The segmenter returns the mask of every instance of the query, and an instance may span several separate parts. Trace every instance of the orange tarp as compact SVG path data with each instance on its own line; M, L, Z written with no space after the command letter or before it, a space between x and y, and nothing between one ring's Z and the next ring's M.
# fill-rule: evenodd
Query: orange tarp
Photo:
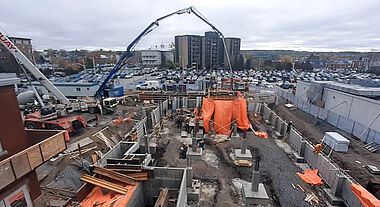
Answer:
M307 183L315 185L319 185L323 184L322 179L322 178L317 175L318 173L318 169L314 170L308 169L304 174L300 173L296 173L299 177Z
M264 138L267 138L268 136L266 132L256 132L254 133L256 137L257 136Z
M128 203L129 200L133 194L136 188L136 186L127 185L125 188L129 191L124 195L111 191L110 190L107 194L103 194L103 193L100 186L95 186L92 190L82 202L80 203L82 207L95 207L93 206L102 207L125 207Z
M214 124L214 130L216 134L220 134L229 135L231 132L231 123L232 119L236 119L238 127L243 130L249 130L249 121L247 116L247 112L246 99L242 98L239 92L239 98L233 101L217 100L207 99L209 98L203 98L202 112L203 120L203 124L206 132L210 131L210 121L213 116Z
M358 198L363 207L380 207L380 201L363 187L361 185L353 184L350 187L355 194Z

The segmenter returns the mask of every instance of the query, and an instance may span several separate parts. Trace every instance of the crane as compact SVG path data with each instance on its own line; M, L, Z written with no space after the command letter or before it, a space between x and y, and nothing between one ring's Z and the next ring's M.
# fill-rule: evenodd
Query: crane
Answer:
M157 19L151 23L128 45L126 50L123 55L118 61L114 67L110 72L106 78L102 83L97 91L96 90L95 97L98 98L104 98L104 92L108 83L111 79L122 67L126 65L129 58L133 56L132 50L144 36L148 34L152 31L159 26L159 22L165 19L174 15L189 14L193 13L197 17L207 24L221 37L228 62L229 69L232 70L230 59L225 42L224 35L208 20L197 10L192 6L187 8L181 9L161 17Z
M46 76L41 73L39 69L35 67L33 63L21 52L5 34L5 32L0 29L0 43L13 55L16 60L20 65L26 75L25 69L29 71L35 78L38 81L52 94L54 95L56 99L64 105L63 109L61 111L57 112L54 105L44 105L38 94L33 86L32 87L42 107L39 111L26 115L26 119L24 121L25 127L30 129L35 128L45 128L58 130L63 129L67 130L68 132L72 132L77 129L85 127L87 123L79 116L66 117L58 118L67 114L65 113L70 110L76 110L80 108L79 103L71 103L70 100L65 97L50 81Z
M38 68L36 68L30 60L15 46L5 34L6 33L0 29L0 41L3 46L13 55L17 62L18 62L32 74L42 85L62 103L66 105L70 105L71 103L48 79L48 78L43 75Z

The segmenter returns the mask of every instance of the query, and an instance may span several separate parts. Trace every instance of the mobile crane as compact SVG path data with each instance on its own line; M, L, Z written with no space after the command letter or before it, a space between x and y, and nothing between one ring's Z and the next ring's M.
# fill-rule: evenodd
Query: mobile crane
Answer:
M187 8L182 9L161 17L157 19L151 23L128 45L127 49L103 82L95 94L95 98L101 99L105 97L105 93L104 93L108 83L112 78L122 67L126 65L129 58L133 56L132 50L144 36L148 34L152 31L159 26L159 22L171 16L175 15L179 15L187 13L189 14L193 13L197 17L207 24L216 32L217 32L222 39L223 44L226 55L229 68L232 73L232 69L230 59L225 42L224 35L208 20L198 11L192 6Z
M38 81L52 94L54 95L57 100L63 105L61 109L57 110L55 105L45 105L36 90L32 87L41 106L41 109L31 114L27 114L24 123L25 127L30 129L37 128L43 128L48 129L59 130L63 129L71 132L84 127L87 125L83 118L79 116L64 117L69 112L80 109L80 103L76 102L77 103L71 102L38 70L33 64L10 40L0 28L0 43L12 54L23 70L26 76L28 77L25 71L25 69L29 71L35 78Z

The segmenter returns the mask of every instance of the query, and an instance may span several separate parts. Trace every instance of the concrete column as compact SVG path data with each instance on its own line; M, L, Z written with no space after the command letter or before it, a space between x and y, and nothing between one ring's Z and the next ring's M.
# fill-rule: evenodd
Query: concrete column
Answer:
M253 170L252 175L252 181L251 185L252 189L251 189L252 191L257 192L259 187L259 171Z
M246 148L247 150L246 143L246 139L247 141L246 136L246 131L244 131L243 134L241 141L241 152L242 154L246 154Z
M187 187L191 187L192 185L193 175L193 171L192 167L187 167L186 170L186 181Z
M145 137L144 142L145 140L146 153L148 154L152 154L150 153L149 140L149 136L147 135L143 136Z
M232 123L232 136L237 136L237 125L236 120L233 120Z
M197 143L196 138L194 135L192 138L192 151L195 152L197 151Z
M299 155L300 157L304 157L305 153L306 143L306 141L301 141L301 146L299 151Z
M336 177L335 185L332 186L331 190L333 194L337 197L341 197L341 194L343 185L346 178L343 174L344 173L338 172L336 174L337 179Z
M210 134L214 133L214 124L213 120L210 120L210 128L209 133L212 133Z

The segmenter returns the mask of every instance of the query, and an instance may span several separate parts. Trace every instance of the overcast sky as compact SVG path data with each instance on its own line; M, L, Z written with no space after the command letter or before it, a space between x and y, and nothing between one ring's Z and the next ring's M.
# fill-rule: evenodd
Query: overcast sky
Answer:
M38 50L51 48L58 49L95 49L99 48L114 49L123 49L151 22L157 18L182 8L193 6L212 22L226 36L240 37L242 41L241 49L287 49L317 51L380 51L380 0L374 0L167 0L64 0L1 0L0 26L10 36L17 36L31 38L34 48ZM201 35L210 28L193 15L186 14L165 19L156 30L143 38L137 48L147 48L174 42L174 36L180 34L197 34Z

